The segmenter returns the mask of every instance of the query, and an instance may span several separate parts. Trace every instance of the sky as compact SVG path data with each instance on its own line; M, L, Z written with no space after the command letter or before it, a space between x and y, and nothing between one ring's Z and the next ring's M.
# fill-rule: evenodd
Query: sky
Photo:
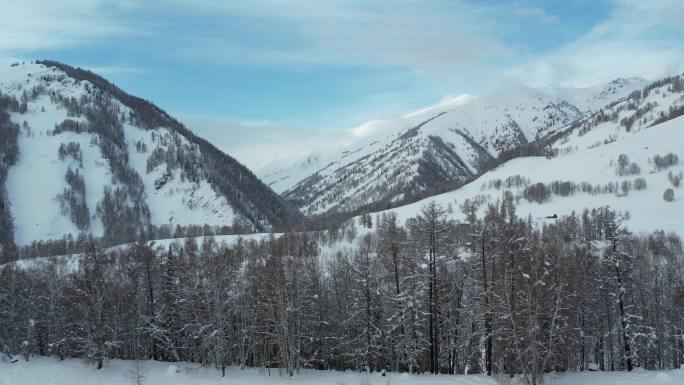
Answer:
M0 62L52 59L98 72L131 94L149 99L249 167L257 169L276 159L300 156L310 151L353 140L359 131L352 129L367 121L399 116L457 95L476 95L505 83L520 83L536 87L585 87L609 81L617 77L640 76L651 79L684 71L684 1L680 0L232 0L23 0L5 2L0 13Z

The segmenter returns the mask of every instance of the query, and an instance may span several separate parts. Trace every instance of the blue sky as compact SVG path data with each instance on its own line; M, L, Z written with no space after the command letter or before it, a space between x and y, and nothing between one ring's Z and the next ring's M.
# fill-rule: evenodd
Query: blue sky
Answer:
M132 94L148 98L253 168L265 164L272 153L300 154L347 137L351 129L368 120L397 116L434 103L448 95L477 94L506 82L518 82L534 86L588 86L620 76L656 77L682 70L684 1L678 0L577 0L573 1L453 0L233 0L227 1L157 0L67 0L59 1L26 0L5 5L0 16L0 61L50 58L97 71Z

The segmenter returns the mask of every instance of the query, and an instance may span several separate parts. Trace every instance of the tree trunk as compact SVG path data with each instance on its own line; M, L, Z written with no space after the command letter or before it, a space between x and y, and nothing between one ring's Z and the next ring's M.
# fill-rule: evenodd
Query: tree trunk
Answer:
M146 274L148 287L148 296L150 313L150 322L154 324L156 317L154 305L154 291L152 279L152 274L151 270L150 261L151 256L147 249L143 249L145 266L146 270ZM158 358L157 353L157 343L154 337L151 335L152 355L152 359L156 360Z
M618 302L621 320L622 331L622 335L624 348L624 356L628 372L633 370L633 365L631 355L631 350L628 337L626 331L627 324L626 319L623 300L623 292L622 283L619 271L619 269L616 264L616 273L618 277L619 295L619 302Z
M608 326L608 336L609 348L610 368L610 372L614 371L614 359L613 355L614 353L612 337L612 319L611 321L609 302L607 298L607 295L604 290L604 300L606 307L606 311Z
M485 369L488 376L491 376L492 372L492 328L489 307L489 298L486 263L485 248L486 233L483 230L482 239L482 251L481 258L483 273L483 284L485 311L484 324L485 322Z

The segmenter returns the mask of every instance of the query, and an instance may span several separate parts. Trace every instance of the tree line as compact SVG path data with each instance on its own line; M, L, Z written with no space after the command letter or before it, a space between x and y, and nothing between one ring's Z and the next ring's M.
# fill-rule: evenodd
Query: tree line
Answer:
M25 110L25 104L20 104L16 98L0 93L0 245L5 245L13 242L14 228L14 221L10 211L8 194L6 188L6 182L9 169L18 161L19 151L17 140L20 130L20 126L12 121L9 113L20 111L23 107Z

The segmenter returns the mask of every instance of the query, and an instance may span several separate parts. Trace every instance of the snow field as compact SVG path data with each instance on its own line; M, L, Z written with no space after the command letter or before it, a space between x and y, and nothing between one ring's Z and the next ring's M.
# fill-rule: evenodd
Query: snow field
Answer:
M384 377L379 373L367 373L303 370L292 378L280 374L278 369L271 369L269 374L268 369L249 369L241 370L236 367L227 368L225 378L214 368L185 363L168 363L152 361L144 361L141 365L144 385L210 385L214 384L237 385L430 385L496 385L498 380L494 377L490 378L484 375L432 375L428 374L414 375L402 373L389 373ZM0 361L0 385L122 385L134 383L132 377L135 366L135 361L107 360L103 369L97 370L95 366L80 360L70 359L60 362L53 358L36 357L27 362L21 360L13 364ZM680 385L684 383L684 369L658 372L637 369L632 372L590 372L546 375L545 380L546 385ZM501 383L518 384L524 383L518 378L513 379L503 378Z

